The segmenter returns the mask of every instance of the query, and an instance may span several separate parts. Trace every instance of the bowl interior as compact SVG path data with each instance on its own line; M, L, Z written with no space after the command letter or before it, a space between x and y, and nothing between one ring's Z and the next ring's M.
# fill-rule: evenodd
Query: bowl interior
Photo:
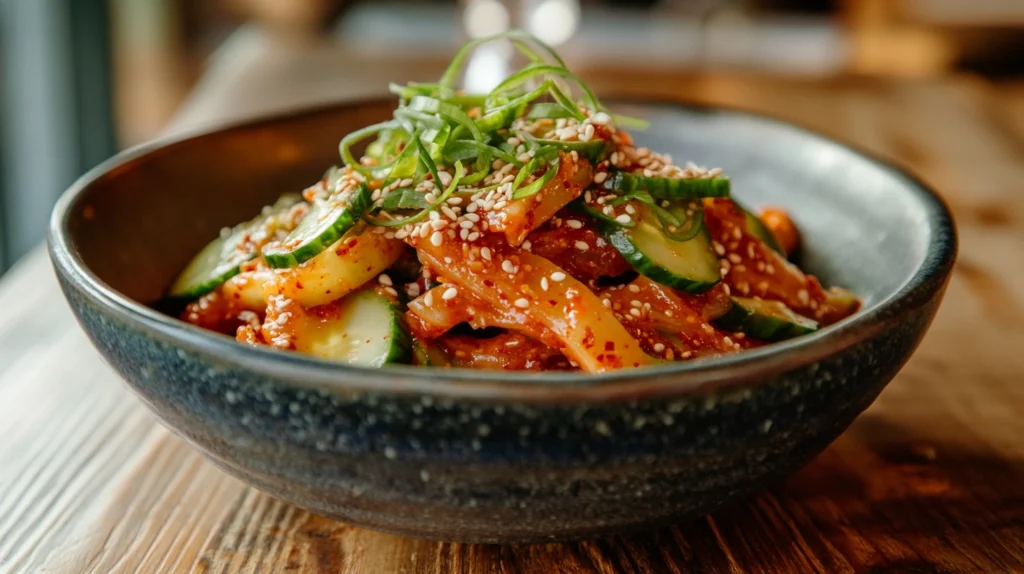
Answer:
M283 191L298 191L317 180L326 168L338 161L337 144L342 136L352 130L390 117L393 102L379 101L323 109L224 130L135 152L89 184L68 206L67 237L87 268L110 287L138 303L155 302L191 257L221 229L251 217ZM668 104L626 104L610 106L616 111L649 120L651 128L634 134L638 143L671 155L676 161L723 168L733 179L735 196L749 207L776 205L789 210L805 238L802 265L828 285L840 285L851 289L864 299L867 308L895 294L922 266L934 230L927 224L935 209L933 200L910 179L843 146L784 123L734 111L682 107Z

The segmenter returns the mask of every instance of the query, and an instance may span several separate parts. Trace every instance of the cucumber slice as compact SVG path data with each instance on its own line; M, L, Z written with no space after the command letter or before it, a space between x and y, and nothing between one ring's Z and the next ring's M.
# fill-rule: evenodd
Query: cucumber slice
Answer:
M316 256L335 242L360 220L372 200L370 192L365 184L360 184L357 188L331 197L324 201L315 201L306 216L290 235L281 242L264 249L263 256L269 266L276 268L288 268L296 266Z
M781 302L749 298L732 297L732 307L726 314L713 321L716 326L730 331L741 331L756 339L771 342L779 341L811 333L819 328L818 323L794 312Z
M781 255L785 258L787 255L778 242L775 236L756 215L734 200L734 204L745 214L746 226L747 232L760 240L764 243L771 249Z
M450 367L450 362L447 356L443 350L431 341L427 341L418 339L414 339L412 350L413 364L417 366L444 367Z
M679 199L689 200L709 197L729 197L731 190L731 180L727 178L684 178L650 177L634 173L618 172L606 181L605 188L616 193L624 194L639 191L647 191L653 198L670 200Z
M632 227L624 227L602 219L596 220L603 235L639 273L658 283L689 293L698 294L708 290L721 280L719 260L712 249L710 236L703 226L695 236L685 241L674 241L663 233L656 218L647 207L638 210L636 225Z
M301 201L301 195L289 193L283 195L271 206L267 208L257 217L247 222L236 226L226 235L218 237L205 246L192 260L181 273L170 288L168 294L172 298L186 300L195 299L212 291L239 273L241 264L253 259L257 254L261 245L251 240L257 235L264 237L268 240L274 236L274 218L282 214Z
M393 301L371 289L364 289L353 293L338 302L337 312L318 321L304 332L296 348L300 351L330 360L360 366L378 368L391 363L409 363L412 357L411 351L412 347L411 339L402 322L400 313Z
M764 224L757 216L747 211L745 215L746 221L747 232L760 240L771 249L783 257L787 257L786 253L778 242L775 236Z

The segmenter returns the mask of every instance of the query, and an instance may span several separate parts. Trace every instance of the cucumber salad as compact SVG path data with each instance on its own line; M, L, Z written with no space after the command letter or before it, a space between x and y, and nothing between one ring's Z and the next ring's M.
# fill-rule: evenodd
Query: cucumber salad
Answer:
M235 337L241 343L301 352L329 360L368 367L399 363L427 366L517 370L577 370L595 372L736 352L812 332L856 312L860 301L846 289L824 287L789 260L800 245L799 232L782 209L755 211L734 197L730 179L722 170L675 163L669 155L635 145L628 129L644 129L644 122L610 112L551 48L524 32L513 31L464 44L437 82L390 86L398 101L392 119L340 136L339 162L299 195L292 189L249 221L224 230L194 257L167 292L169 298L184 305L182 320ZM469 54L485 41L514 45L526 63L486 94L467 93L456 86Z

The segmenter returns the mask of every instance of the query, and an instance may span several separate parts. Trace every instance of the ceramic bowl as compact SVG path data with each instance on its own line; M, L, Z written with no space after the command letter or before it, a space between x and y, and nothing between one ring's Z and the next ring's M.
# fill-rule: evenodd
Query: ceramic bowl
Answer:
M955 227L943 202L912 176L837 143L781 121L735 111L657 103L617 103L612 109L651 121L651 129L635 134L639 143L699 164L722 167L733 177L736 194L750 205L773 204L789 208L805 237L801 264L826 282L852 288L866 303L858 314L803 338L729 356L600 375L507 373L397 367L375 370L346 367L295 354L240 345L228 337L201 330L150 308L191 256L223 227L244 220L283 191L302 189L336 161L337 142L346 132L389 116L393 102L381 100L345 104L266 119L126 151L85 175L59 200L49 230L49 248L64 294L97 349L162 421L223 470L264 491L316 513L359 526L424 538L480 542L532 541L594 537L660 525L699 515L793 473L825 448L876 398L917 347L940 303L956 254Z

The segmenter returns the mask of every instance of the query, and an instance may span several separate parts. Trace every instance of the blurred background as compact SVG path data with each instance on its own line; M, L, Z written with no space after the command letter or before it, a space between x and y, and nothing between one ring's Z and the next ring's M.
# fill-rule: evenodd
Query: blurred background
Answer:
M927 78L967 74L1024 94L1024 0L427 0L411 1L293 0L0 0L0 271L40 243L53 202L74 179L120 149L206 121L229 121L269 111L327 100L383 93L388 81L434 80L457 45L468 38L522 26L560 49L567 61L601 92L673 96L669 89L657 90L665 74L697 78L735 74L811 78L892 76ZM501 55L482 53L470 63L469 80L485 84L502 69Z

